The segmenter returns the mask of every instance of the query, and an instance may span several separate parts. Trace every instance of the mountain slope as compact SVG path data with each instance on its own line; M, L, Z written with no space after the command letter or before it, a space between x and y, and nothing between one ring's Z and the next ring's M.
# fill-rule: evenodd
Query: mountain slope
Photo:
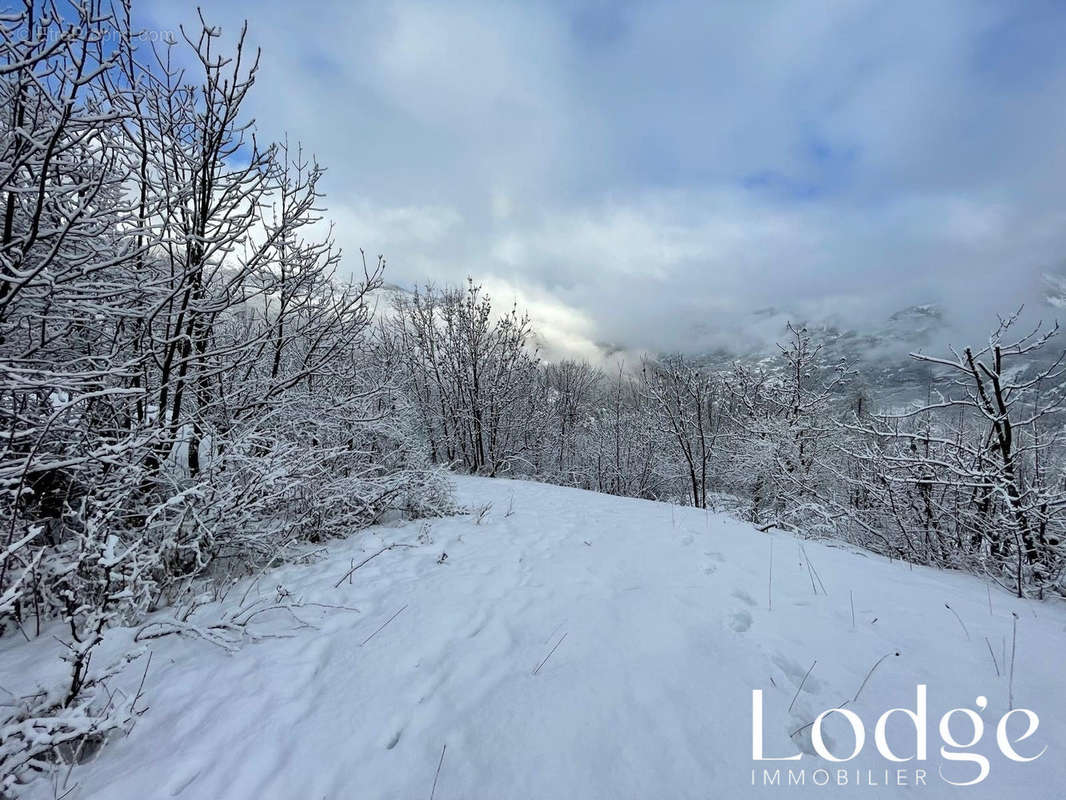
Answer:
M298 616L315 627L300 628L286 613L264 614L256 630L290 638L265 638L230 654L205 642L157 638L144 691L149 708L128 737L109 743L95 761L72 771L78 797L289 798L701 798L823 795L855 797L853 774L847 786L811 786L818 766L868 770L882 784L885 768L926 769L928 787L890 788L888 795L1058 798L1066 781L1066 719L1061 670L1066 649L1066 614L1062 606L1019 600L970 576L908 566L832 543L805 542L783 533L759 534L749 526L701 511L526 482L457 477L460 499L471 506L493 503L478 524L477 514L430 522L430 543L418 544L419 524L384 526L336 544L311 564L286 566L230 593L222 606L239 606L244 592L302 597ZM809 727L790 739L788 734L844 700L865 723L867 746L853 762L830 766L807 754L798 762L752 763L752 689L763 689L766 755L781 756L812 749ZM939 758L938 717L949 708L974 706L977 695L988 696L987 730L975 749L991 760L988 778L960 793L937 776L965 781L977 767ZM914 708L917 683L928 684L928 762L890 764L874 749L874 721L888 707ZM1019 615L1013 701L1040 714L1040 727L1018 752L1049 751L1033 763L1011 763L996 750L994 724L1007 709L1013 611ZM33 682L44 641L0 652L0 684ZM804 787L751 786L754 769L806 768ZM827 745L839 755L851 751L853 738L844 719L835 713L825 725ZM900 755L914 752L915 729L897 714L888 730L888 741ZM350 568L394 541L416 545L382 552L335 586ZM130 632L113 631L106 647L127 646ZM955 737L967 741L965 718L954 722ZM53 796L43 782L35 787L41 797ZM1015 718L1014 737L1026 726Z

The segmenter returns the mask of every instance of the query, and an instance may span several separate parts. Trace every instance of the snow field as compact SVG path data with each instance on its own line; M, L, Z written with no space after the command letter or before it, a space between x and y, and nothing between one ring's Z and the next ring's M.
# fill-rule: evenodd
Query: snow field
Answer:
M149 641L154 658L144 687L148 709L128 737L111 741L94 761L72 770L73 798L430 798L689 798L863 796L1062 798L1066 782L1066 712L1062 677L1066 618L1062 605L1019 600L973 577L900 564L832 542L805 542L785 533L763 533L713 513L535 483L458 477L459 501L473 508L492 503L487 513L374 528L328 547L329 553L308 564L285 566L228 593L223 606L240 604L242 595L290 593L305 604L295 612L308 628L281 611L262 614L254 630L269 636L232 654L206 642L170 636ZM974 708L977 695L988 697L985 735L972 749L990 758L990 776L977 786L955 790L936 775L970 776L973 766L941 760L937 721L949 708ZM891 707L914 708L917 683L929 686L928 762L892 765L878 754L872 741L875 718ZM813 756L809 728L789 735L843 701L865 721L867 745L853 761L830 766ZM996 750L994 725L1008 707L1012 612L1018 613L1013 701L1040 714L1040 728L1019 752L1049 751L1033 763L1011 763ZM811 783L817 767L869 771L877 781L887 768L927 769L928 785L873 789ZM0 685L22 689L50 676L34 669L54 641L12 645L2 655ZM799 762L752 762L752 689L763 689L765 755L805 754ZM826 745L845 756L855 743L847 722L834 713L824 725ZM762 786L761 769L807 769L804 787ZM894 719L888 740L900 755L914 752L914 727ZM130 644L130 630L113 630L102 648L117 653ZM335 586L353 566L392 542L416 545L382 552ZM50 798L53 789L40 781L33 791ZM956 737L966 742L967 729L959 722Z

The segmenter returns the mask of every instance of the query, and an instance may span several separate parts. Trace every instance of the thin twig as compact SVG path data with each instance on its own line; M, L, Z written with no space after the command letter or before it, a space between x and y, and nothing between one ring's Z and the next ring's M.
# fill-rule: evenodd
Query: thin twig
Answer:
M817 568L813 563L809 561L810 565L814 572L815 577L818 581L819 587L823 595L828 595L828 591L825 587L824 583Z
M817 660L815 660L805 674L798 687L788 709L790 713L807 679L808 678L817 662Z
M1001 677L1000 669L999 669L997 661L990 642L986 635L985 640L987 645L990 653L990 655L993 661L997 677Z
M367 642L375 636L386 626L392 621L404 610L408 607L406 603L377 629L364 640L360 643L360 647L364 646Z
M813 593L816 597L818 593L812 568L809 560L804 552L804 557L808 571ZM802 553L802 547L801 550Z
M947 603L944 603L945 607L955 616L963 630L966 636L967 640L970 640L970 636L966 627L964 623L958 613Z
M131 711L136 714L136 705L142 696L144 684L149 670L153 654L153 650L149 650L147 662L136 692L133 703L131 705Z
M442 747L442 751L436 771L430 796L430 800L434 800L435 792L437 785L446 750L446 744Z
M864 679L852 701L853 702L857 701L860 694L875 670L885 659L891 655L900 656L899 650L894 652L887 653L875 662Z
M373 559L385 552L398 547L414 548L414 545L401 543L393 543L372 554L361 562L353 567L334 584L334 588L337 588L358 569Z
M792 737L814 724L815 720L813 720L800 727L790 733L790 737ZM849 701L845 700L845 701L838 705L832 710L837 710L842 709L848 705Z
M806 551L805 546L800 545L801 552L807 565L811 577L812 587L816 596L819 590L815 587L815 579L823 594L828 594L817 570Z
M540 670L566 637L568 633L564 633L559 640L551 650L534 670L532 674L537 675Z

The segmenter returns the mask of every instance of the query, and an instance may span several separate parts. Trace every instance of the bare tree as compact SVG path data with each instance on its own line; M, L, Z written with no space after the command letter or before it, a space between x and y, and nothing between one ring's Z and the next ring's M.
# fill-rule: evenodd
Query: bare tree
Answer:
M538 357L530 345L532 330L528 317L519 315L516 307L498 317L494 315L491 301L472 280L465 289L427 287L411 296L397 296L392 321L386 330L395 347L403 354L406 374L435 457L440 463L458 463L470 471L494 475L530 458L527 438L529 402L536 389Z
M1036 358L1058 332L1057 325L1042 333L1039 327L1021 336L1010 336L1019 319L1017 313L1001 321L985 347L953 350L951 359L916 353L912 357L935 366L954 377L953 391L908 413L878 417L879 425L869 432L883 443L876 452L867 447L863 458L877 464L895 525L913 549L916 530L925 549L936 546L941 563L958 559L978 564L996 574L1007 573L1019 597L1030 582L1040 590L1062 576L1062 510L1066 499L1058 460L1062 445L1063 353L1049 361Z
M657 412L655 419L659 430L673 442L683 462L683 468L687 476L691 503L698 508L707 508L708 471L722 423L717 400L718 388L716 383L706 372L686 363L683 356L677 355L657 364L645 360L642 369L644 388Z

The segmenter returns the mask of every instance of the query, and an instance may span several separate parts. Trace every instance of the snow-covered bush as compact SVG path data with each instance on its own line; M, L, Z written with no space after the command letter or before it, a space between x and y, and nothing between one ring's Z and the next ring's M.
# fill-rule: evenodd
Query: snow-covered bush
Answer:
M1020 596L1027 590L1066 592L1064 534L1066 530L1066 472L1063 468L1063 357L1047 362L1033 357L1053 342L1058 328L1015 335L1016 315L1003 320L985 347L952 351L950 359L920 354L915 357L939 367L952 381L928 403L898 413L870 415L847 426L852 435L847 454L854 469L850 481L862 503L855 503L852 516L865 528L878 529L900 556L913 560L987 573Z
M532 344L532 328L528 317L519 314L515 306L502 316L494 313L490 298L471 280L465 288L428 286L409 296L397 295L384 334L383 349L394 355L402 369L404 383L436 462L490 475L526 471L535 460L531 432L539 430L535 417L543 407L535 401L538 395L538 356Z
M340 281L332 232L318 227L322 168L287 143L265 146L252 135L240 109L257 76L257 58L248 58L242 32L228 54L219 47L220 32L207 24L153 53L139 53L125 6L29 4L0 18L0 202L4 210L0 245L0 635L34 636L57 630L66 647L70 678L63 686L17 703L4 727L0 774L11 776L79 737L103 735L124 715L95 697L103 675L91 657L108 625L128 623L170 601L194 578L231 579L272 561L291 544L350 534L391 512L420 516L452 511L448 480L430 461L412 410L371 343L374 299L382 284L384 261L363 263L353 282ZM48 730L32 743L22 735L29 730Z

